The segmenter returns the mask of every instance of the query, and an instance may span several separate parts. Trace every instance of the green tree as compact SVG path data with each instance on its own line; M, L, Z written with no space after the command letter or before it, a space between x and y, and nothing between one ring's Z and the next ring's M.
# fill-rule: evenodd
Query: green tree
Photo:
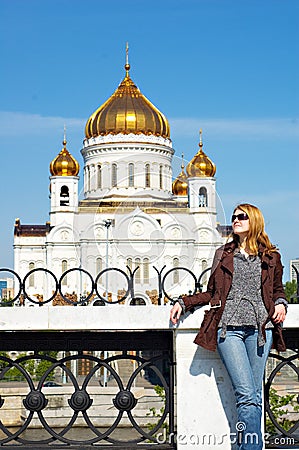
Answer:
M3 298L1 299L0 297L0 307L12 307L13 305L13 303L8 303L11 302L12 298Z
M53 363L50 361L41 359L37 365L35 371L35 375L36 379L40 379L42 376L48 369ZM44 352L46 351L42 351L38 353L44 356L46 355L56 359L58 351L52 351ZM52 380L56 377L53 371L52 370L47 377L47 381Z
M289 408L286 407L290 404L294 412L298 412L299 407L296 401L296 394L289 394L284 396L280 396L274 388L270 388L269 397L270 406L275 419L281 427L287 431L296 423L290 419L291 416ZM275 435L278 431L267 414L266 421L266 430L271 436Z
M297 284L295 280L291 280L293 281L288 281L286 282L284 287L286 295L287 298L290 303L292 297L292 303L298 303L298 298L294 298L296 294L297 290Z

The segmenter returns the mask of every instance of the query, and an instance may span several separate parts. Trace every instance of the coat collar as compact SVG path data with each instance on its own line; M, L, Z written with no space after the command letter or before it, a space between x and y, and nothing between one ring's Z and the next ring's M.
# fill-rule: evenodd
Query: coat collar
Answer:
M226 243L223 248L223 252L220 259L220 262L223 268L224 268L232 274L233 272L233 256L234 252L237 247L237 243L235 241L231 241L227 243ZM259 243L258 246L258 253L261 258L262 264L262 269L266 269L270 263L273 258L273 256L269 253L265 253L266 248L263 244Z
M231 241L224 245L223 252L220 260L221 266L232 274L233 272L233 257L234 251L237 247L237 243L233 241Z

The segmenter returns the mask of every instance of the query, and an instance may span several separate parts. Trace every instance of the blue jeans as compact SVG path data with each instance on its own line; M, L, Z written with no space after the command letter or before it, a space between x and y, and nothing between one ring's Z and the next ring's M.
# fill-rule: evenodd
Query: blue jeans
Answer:
M253 328L245 327L227 327L227 331L225 339L220 337L221 329L218 330L218 351L230 377L235 394L238 419L236 426L237 440L237 448L240 450L259 450L263 448L263 440L261 432L262 402L262 395L263 377L266 363L272 344L272 330L266 329L266 342L264 346L258 348L257 341L257 337L258 331Z

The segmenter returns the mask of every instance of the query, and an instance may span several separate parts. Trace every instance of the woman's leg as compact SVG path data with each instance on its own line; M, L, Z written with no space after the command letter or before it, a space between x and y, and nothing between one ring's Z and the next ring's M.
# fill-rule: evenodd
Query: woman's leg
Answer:
M268 347L271 348L269 334L267 343L262 350L257 345L257 334L254 330L250 330L240 327L235 327L235 329L228 329L225 339L220 338L220 330L218 334L218 350L231 379L236 398L236 403L238 415L238 423L236 426L236 433L243 430L242 437L242 444L240 441L239 450L255 450L262 449L261 421L262 407L261 391L264 369L268 354Z
M267 328L266 333L266 341L265 345L261 347L257 347L257 332L248 335L245 340L246 349L252 370L253 375L257 392L257 400L260 407L262 408L262 398L263 380L267 359L269 355L271 349L272 343L272 330Z

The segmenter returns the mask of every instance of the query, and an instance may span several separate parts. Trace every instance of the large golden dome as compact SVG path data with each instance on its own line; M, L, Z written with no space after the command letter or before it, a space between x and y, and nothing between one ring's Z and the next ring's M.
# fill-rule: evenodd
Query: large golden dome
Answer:
M77 176L80 168L79 164L75 158L69 152L66 147L66 138L63 142L63 147L59 154L54 159L50 164L50 171L52 176Z
M91 115L86 124L85 131L86 138L108 135L109 134L130 134L128 133L161 136L165 138L170 138L170 129L169 124L166 118L139 90L130 77L129 72L130 66L127 62L125 66L126 73L125 77L111 97Z
M173 181L172 186L172 191L174 195L179 196L187 196L188 194L188 185L187 176L184 170L184 164L182 160L181 170L182 169L180 173L177 178Z
M197 153L189 163L186 168L187 173L189 177L213 177L216 172L216 166L207 155L203 152L202 147L203 147L202 140L202 130L200 130L200 137L199 150Z

